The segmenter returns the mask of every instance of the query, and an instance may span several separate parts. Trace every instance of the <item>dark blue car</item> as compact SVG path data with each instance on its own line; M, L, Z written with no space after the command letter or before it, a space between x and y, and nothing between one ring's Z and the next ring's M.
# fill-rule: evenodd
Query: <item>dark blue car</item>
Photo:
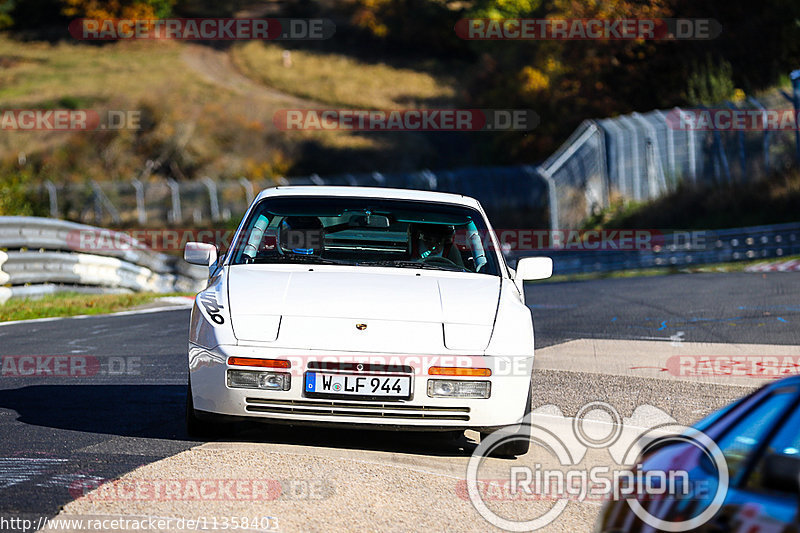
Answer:
M711 415L694 426L714 441L724 457L729 476L728 489L717 511L690 530L703 532L784 533L800 531L798 508L800 493L800 376L792 376L769 384ZM632 511L637 501L650 517L673 524L682 522L686 524L709 507L720 484L720 475L709 455L699 446L674 439L665 439L646 448L640 459L644 471L680 469L688 473L691 489L663 496L636 497L633 503L620 498L606 504L601 515L597 530L603 533L661 531Z

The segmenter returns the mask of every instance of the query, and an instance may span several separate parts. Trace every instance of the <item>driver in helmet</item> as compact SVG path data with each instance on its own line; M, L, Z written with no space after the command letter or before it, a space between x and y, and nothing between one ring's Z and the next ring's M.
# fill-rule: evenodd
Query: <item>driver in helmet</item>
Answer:
M287 254L300 255L317 255L321 254L323 246L323 230L324 226L319 218L314 216L288 216L281 221L279 228L279 239L281 251Z

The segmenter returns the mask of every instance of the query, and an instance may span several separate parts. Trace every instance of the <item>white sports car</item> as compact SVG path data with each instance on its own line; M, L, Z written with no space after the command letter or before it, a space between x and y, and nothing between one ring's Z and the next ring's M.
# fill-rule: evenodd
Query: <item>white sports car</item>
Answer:
M531 313L524 303L523 280L549 278L553 261L544 257L521 259L514 272L506 265L496 237L478 201L465 196L425 191L346 187L277 187L262 191L245 214L228 251L218 259L215 245L188 242L184 259L210 267L209 286L197 296L192 313L189 340L189 383L186 426L191 435L206 436L224 431L225 422L245 419L296 424L330 424L372 428L459 431L472 428L484 434L500 430L517 436L522 418L530 411L534 343ZM528 439L510 439L496 454L517 455L527 452Z

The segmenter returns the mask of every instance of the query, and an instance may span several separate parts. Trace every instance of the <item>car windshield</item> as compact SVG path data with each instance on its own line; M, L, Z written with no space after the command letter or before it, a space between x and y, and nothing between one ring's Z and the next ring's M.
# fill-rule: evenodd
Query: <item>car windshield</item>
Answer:
M291 263L332 264L446 270L499 275L499 261L493 250L486 225L480 212L468 207L442 203L368 198L334 197L307 197L294 196L266 198L254 206L234 247L231 261L232 265L260 263L264 264Z

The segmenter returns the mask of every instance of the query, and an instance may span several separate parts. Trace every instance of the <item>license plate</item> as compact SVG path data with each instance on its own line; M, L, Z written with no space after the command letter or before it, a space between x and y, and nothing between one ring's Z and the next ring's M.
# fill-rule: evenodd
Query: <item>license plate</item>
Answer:
M344 395L373 397L386 397L406 399L410 399L411 380L410 376L388 376L366 375L337 374L314 372L307 372L305 379L305 393L320 394Z

